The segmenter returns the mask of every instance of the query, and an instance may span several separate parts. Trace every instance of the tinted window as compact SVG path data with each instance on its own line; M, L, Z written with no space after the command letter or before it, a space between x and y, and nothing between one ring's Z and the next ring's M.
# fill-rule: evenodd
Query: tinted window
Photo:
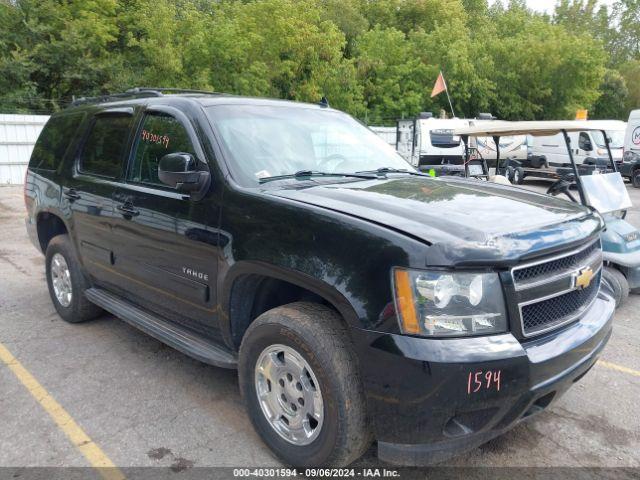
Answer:
M459 136L453 136L453 130L441 129L443 130L430 130L430 137L432 146L440 148L454 148L460 146L461 140Z
M95 121L84 145L80 160L80 171L114 178L119 176L132 120L132 116L110 115L96 116Z
M195 154L193 147L186 130L176 119L168 115L156 114L150 114L145 117L142 127L136 140L135 155L128 176L130 181L155 185L164 185L158 178L158 165L161 158L165 155L178 152Z
M66 151L75 135L84 117L84 113L79 112L71 114L65 114L51 117L42 131L34 148L31 158L30 164L32 168L55 170L62 161Z

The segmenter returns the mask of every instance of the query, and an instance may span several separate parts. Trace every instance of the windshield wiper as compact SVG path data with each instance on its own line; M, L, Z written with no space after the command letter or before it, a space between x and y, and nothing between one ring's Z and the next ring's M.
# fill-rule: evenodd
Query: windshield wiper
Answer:
M376 179L376 175L367 175L359 172L353 173L347 173L337 172L333 173L310 170L301 170L292 174L264 177L259 179L260 184L271 181L292 178L300 178L318 176L329 177L333 176L340 177L350 177L368 179Z
M359 171L355 173L374 173L380 175L390 173L402 173L411 175L422 176L429 176L423 173L404 169L399 169L387 167L382 167L375 170L365 171Z

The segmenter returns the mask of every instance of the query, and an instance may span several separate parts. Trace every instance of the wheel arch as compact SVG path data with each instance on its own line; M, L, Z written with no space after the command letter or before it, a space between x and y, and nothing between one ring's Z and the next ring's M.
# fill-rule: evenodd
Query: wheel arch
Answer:
M63 234L68 234L70 230L62 218L62 216L53 211L43 210L36 215L36 229L39 243L42 252L45 253L49 243L55 236Z
M225 277L220 294L222 313L220 317L222 332L228 344L237 350L248 326L264 311L295 301L304 300L313 301L324 304L336 311L348 326L355 326L359 325L358 316L348 299L333 286L316 278L298 271L262 262L249 261L236 263Z

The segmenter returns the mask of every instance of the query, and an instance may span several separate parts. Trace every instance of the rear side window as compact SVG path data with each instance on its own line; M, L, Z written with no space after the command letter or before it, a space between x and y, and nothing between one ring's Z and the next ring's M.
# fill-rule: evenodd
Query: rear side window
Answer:
M161 158L170 153L189 153L195 156L194 149L187 132L183 125L176 119L168 115L154 113L146 115L136 143L134 158L128 176L129 181L160 186L166 186L158 179L158 165Z
M114 178L119 177L122 169L123 160L133 117L128 115L98 115L97 116L87 137L80 158L80 172Z
M51 117L43 129L39 136L31 156L30 164L31 168L47 170L56 170L62 161L68 148L75 136L85 115L81 112L71 113Z

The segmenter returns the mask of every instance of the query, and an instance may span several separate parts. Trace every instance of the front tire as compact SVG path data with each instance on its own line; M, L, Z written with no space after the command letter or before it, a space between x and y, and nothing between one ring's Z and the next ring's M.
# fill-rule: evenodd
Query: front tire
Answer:
M323 305L306 302L297 302L264 312L251 324L242 341L239 357L239 377L241 392L253 425L264 441L277 456L287 464L297 467L340 467L348 465L360 457L373 441L366 419L366 408L355 355L347 330L336 313Z
M46 275L49 292L55 308L62 319L70 323L78 323L95 318L103 312L100 308L86 299L84 292L90 285L81 270L80 265L68 235L64 234L54 237L49 243L46 250Z
M635 169L637 170L633 171L631 179L633 187L638 188L640 188L640 169Z

